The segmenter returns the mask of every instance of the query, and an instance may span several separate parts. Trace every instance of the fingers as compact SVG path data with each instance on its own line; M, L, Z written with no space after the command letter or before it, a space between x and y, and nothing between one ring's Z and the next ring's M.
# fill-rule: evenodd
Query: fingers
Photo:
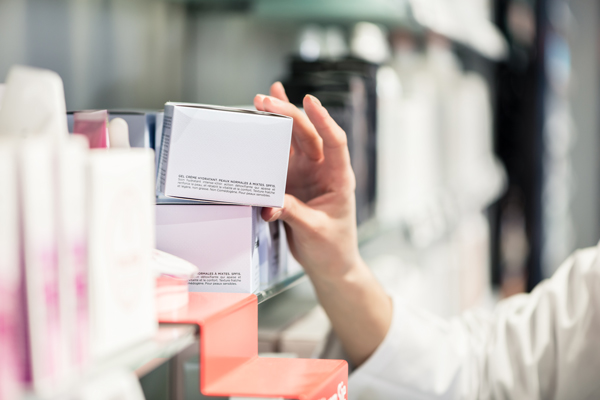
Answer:
M263 101L266 96L261 94L257 94L254 99L253 101L255 108L259 111L264 111Z
M287 101L283 101L275 97L259 95L254 98L255 106L259 110L290 116L294 119L293 130L293 136L295 149L305 154L311 159L315 160L319 160L323 157L322 146L322 141L315 128L306 115L295 106ZM284 97L286 93L282 91Z
M306 114L316 129L323 142L323 150L325 158L333 166L346 166L350 163L346 134L336 122L331 117L327 111L316 97L308 95L304 98L303 103Z
M285 90L281 82L277 81L278 82L273 83L270 89L270 92L271 96L275 97L285 102L289 102L289 100L285 92Z
M292 229L305 229L313 219L314 210L304 203L292 195L286 193L283 208L262 208L262 216L265 221L270 222L280 219L289 224Z

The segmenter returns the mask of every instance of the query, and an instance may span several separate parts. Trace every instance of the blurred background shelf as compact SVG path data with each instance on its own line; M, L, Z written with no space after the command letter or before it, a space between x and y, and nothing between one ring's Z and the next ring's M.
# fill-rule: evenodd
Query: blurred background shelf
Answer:
M143 377L181 352L197 343L197 327L191 325L169 324L161 324L155 336L151 339L133 345L110 357L95 364L76 382L50 399L73 398L86 383L105 374L115 370L126 370L134 372L139 377ZM40 398L33 393L29 393L23 398L32 400Z
M502 34L492 22L481 13L473 12L473 2L462 1L424 0L267 0L169 0L178 3L182 3L204 11L241 12L266 23L302 23L348 25L364 21L382 25L391 29L402 29L418 34L423 34L429 31L442 35L455 42L466 46L492 60L501 60L507 57L508 45Z

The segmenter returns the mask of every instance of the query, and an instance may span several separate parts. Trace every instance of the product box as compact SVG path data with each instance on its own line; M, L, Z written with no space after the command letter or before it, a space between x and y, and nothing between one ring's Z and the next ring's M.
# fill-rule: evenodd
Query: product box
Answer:
M159 160L161 151L163 126L164 118L164 112L162 111L156 113L154 140L155 159L157 171L157 177L158 175Z
M40 395L51 395L56 391L64 380L63 376L64 356L66 350L63 345L62 335L64 334L61 317L59 298L59 274L57 250L57 240L56 199L54 165L55 147L53 138L41 137L31 137L19 141L19 160L20 198L22 221L23 248L26 284L29 343L33 389Z
M152 151L147 149L112 149L108 151L92 150L89 157L88 192L88 239L89 297L91 336L91 353L94 360L101 359L133 344L153 336L158 329L155 304L155 282L151 259L155 241L154 178L154 156Z
M288 255L289 251L286 233L283 221L279 220L269 223L269 239L270 237L268 260L268 266L269 270L268 275L269 284L273 284L288 274Z
M189 291L196 292L253 293L258 289L260 281L260 265L259 252L263 251L257 235L262 225L266 225L259 214L259 209L248 206L218 205L159 204L156 208L156 248L179 257L197 266L200 272L189 281Z
M71 379L83 371L89 360L89 330L87 268L87 234L86 215L87 200L86 196L88 149L88 142L78 134L68 137L57 146L57 153L55 157L56 175L57 179L56 185L59 277L59 293L61 316L64 328L63 345L67 350L65 363L67 376Z
M106 110L100 110L96 111L83 111L73 113L73 133L84 136L88 139L89 147L94 149L101 148L107 148L110 146L110 142L108 128L108 114Z
M14 141L3 139L0 143L0 181L3 185L5 192L0 203L0 355L0 399L18 399L24 374L25 345L23 341L24 335L24 323L26 312L23 308L22 298L21 267L19 252L19 222L16 145Z
M159 192L171 197L207 200L218 202L270 207L283 207L291 139L292 119L285 116L255 111L184 103L166 103L165 108L158 186Z
M157 112L151 111L147 112L143 111L111 110L109 112L109 122L115 118L122 118L127 122L129 130L129 142L131 147L144 148L155 148L155 140L156 120Z
M152 111L139 111L117 110L109 110L107 111L69 111L67 114L67 123L69 132L74 133L81 133L80 128L75 126L76 114L82 113L85 115L91 113L106 112L106 121L109 122L116 118L122 118L127 122L129 131L129 142L131 147L146 148L155 148L156 134L158 127L157 122L160 122L160 128L162 131L162 120L157 121L157 115L160 112Z

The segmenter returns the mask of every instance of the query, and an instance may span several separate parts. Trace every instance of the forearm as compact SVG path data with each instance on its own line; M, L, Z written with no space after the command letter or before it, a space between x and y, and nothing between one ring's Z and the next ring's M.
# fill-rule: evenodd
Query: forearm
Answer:
M318 276L311 276L314 285L320 302L328 315L334 330L341 341L347 354L355 366L362 364L376 349L384 339L389 329L392 317L392 302L363 260L358 257L355 264L343 276L325 279Z

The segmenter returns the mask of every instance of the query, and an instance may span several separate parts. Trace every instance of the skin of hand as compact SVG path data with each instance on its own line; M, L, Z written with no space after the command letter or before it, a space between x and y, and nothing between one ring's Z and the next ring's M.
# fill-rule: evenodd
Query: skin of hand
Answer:
M352 363L357 366L363 363L375 350L385 337L391 323L392 313L391 301L360 256L357 241L355 190L355 177L351 167L346 135L314 96L307 95L303 101L304 113L289 102L281 83L277 82L271 86L270 96L257 95L254 100L255 107L259 110L290 116L294 120L284 208L263 208L262 218L269 222L278 219L285 221L289 245L293 255L303 267L314 285L320 302L330 318L333 328L340 339Z

